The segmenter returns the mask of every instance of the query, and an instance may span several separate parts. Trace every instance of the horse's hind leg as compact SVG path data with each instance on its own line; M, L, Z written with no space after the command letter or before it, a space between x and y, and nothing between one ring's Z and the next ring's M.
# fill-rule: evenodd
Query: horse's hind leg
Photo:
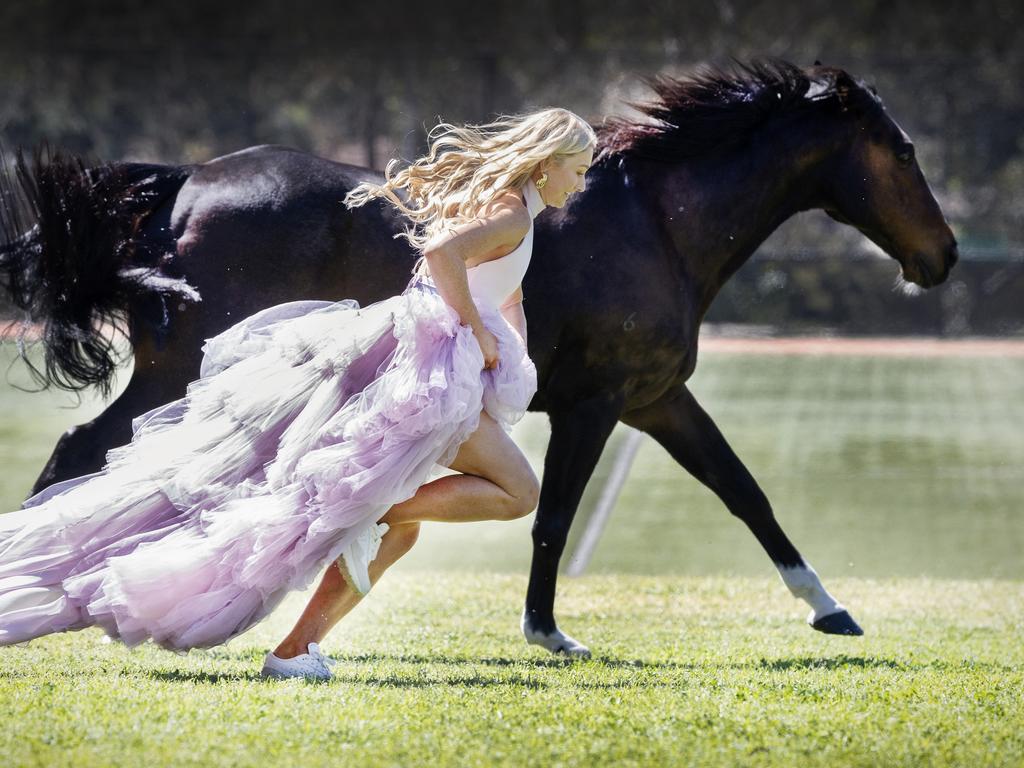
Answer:
M772 559L786 585L793 595L807 602L813 608L807 622L815 629L830 634L862 635L862 630L839 603L825 589L813 568L807 563L789 540L776 520L769 501L752 476L730 447L714 423L684 385L649 406L623 414L622 421L650 434L690 473L717 494L731 512L747 525Z

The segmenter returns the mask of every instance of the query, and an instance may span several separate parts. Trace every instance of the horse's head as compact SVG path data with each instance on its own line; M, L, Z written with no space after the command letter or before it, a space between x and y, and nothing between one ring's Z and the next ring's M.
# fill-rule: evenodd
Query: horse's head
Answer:
M927 288L943 283L958 258L957 242L919 167L910 138L886 112L874 89L854 79L843 70L822 67L809 70L813 81L807 97L813 98L816 88L828 94L828 101L840 123L839 137L823 167L823 208L833 219L855 227L900 263L904 279Z

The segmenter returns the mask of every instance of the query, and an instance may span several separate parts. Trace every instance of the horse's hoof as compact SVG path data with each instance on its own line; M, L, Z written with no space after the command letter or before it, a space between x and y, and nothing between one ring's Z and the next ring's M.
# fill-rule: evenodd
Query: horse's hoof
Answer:
M527 642L532 645L538 645L556 655L572 659L591 659L591 652L588 647L568 635L556 630L552 635L545 635L538 633L525 635Z
M844 610L839 612L825 616L815 621L811 624L812 628L823 633L837 635L860 636L864 634L863 630L852 618L847 611Z
M591 659L591 652L588 647L566 635L566 638L569 642L561 644L558 648L554 650L554 653L573 659Z
M534 630L525 621L520 625L527 643L540 646L552 653L572 659L588 659L592 656L589 648L573 638L557 629L550 633L544 633Z

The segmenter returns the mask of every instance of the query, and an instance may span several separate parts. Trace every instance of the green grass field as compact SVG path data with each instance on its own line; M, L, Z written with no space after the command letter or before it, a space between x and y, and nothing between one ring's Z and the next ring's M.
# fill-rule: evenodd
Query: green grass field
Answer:
M568 665L525 645L513 631L526 577L500 574L389 574L325 644L338 660L330 682L262 681L255 676L266 648L273 646L302 606L299 594L249 633L222 647L180 656L145 645L131 651L117 644L103 645L95 628L0 651L0 749L5 765L144 766L164 765L247 766L695 765L829 766L1019 765L1024 757L1024 645L1024 593L1017 582L841 579L833 586L857 606L867 635L857 639L822 636L801 625L803 611L772 579L586 575L563 585L561 617L597 650L595 660Z
M867 632L864 638L824 637L803 625L806 607L789 596L748 530L646 438L586 576L560 580L558 614L564 628L592 646L593 661L567 665L524 643L517 629L530 553L530 518L510 524L426 525L419 545L328 638L323 648L339 660L331 683L263 682L256 677L264 653L291 627L307 595L295 594L266 621L225 647L178 656L146 644L134 650L102 642L98 629L48 637L0 653L0 765L488 765L1024 765L1024 516L1024 358L767 357L747 354L704 354L692 387L761 483L788 533ZM94 399L78 411L61 410L69 396L24 393L0 388L0 508L16 509L63 429L102 410ZM540 473L548 433L545 416L530 413L513 433ZM573 551L609 461L607 454L589 488L568 550ZM609 455L625 434L614 434Z

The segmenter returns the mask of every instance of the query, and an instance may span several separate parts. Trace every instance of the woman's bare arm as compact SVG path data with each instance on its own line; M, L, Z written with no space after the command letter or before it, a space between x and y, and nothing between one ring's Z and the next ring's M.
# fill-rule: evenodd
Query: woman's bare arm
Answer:
M462 322L476 330L482 327L479 314L470 294L466 266L468 260L491 254L498 258L501 250L515 246L525 237L531 222L530 214L519 200L511 200L505 196L486 207L473 220L451 227L428 243L423 252L435 285L444 300L457 311Z

